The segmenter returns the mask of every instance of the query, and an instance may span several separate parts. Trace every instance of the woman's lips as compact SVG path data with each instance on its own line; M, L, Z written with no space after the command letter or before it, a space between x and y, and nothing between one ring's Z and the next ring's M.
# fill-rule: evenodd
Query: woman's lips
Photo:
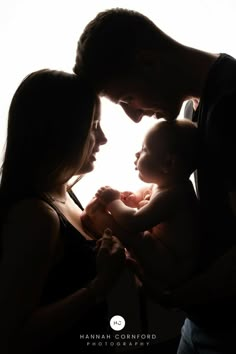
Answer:
M89 160L95 161L96 160L96 156L94 155L98 154L96 153L100 151L97 149L95 150L93 150L91 156L90 155Z

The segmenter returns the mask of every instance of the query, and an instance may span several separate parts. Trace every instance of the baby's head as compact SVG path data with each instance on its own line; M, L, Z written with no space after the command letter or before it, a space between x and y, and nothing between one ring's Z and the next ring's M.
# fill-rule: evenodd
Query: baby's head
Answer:
M159 120L148 132L144 140L141 151L136 154L136 166L139 173L139 177L144 181L150 183L155 183L159 185L168 185L190 177L190 176L198 166L200 151L200 141L198 129L194 123L187 119L178 119L171 122L164 120Z

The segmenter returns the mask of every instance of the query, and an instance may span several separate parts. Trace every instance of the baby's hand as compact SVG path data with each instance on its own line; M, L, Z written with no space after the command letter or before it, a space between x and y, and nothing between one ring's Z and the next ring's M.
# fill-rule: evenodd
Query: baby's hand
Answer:
M121 199L124 204L129 207L134 208L138 207L138 202L137 197L133 192L127 191L123 191L125 192L121 192Z
M107 205L113 201L117 199L120 199L120 192L117 190L110 188L112 187L106 186L104 187L102 187L97 191L96 196L103 204Z

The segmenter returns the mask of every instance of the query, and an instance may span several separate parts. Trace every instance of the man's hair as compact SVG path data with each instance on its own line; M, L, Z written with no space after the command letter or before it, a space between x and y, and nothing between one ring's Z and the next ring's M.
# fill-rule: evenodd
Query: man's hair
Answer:
M91 82L95 88L99 91L103 90L103 85L106 81L116 77L124 76L132 70L135 57L138 51L158 47L167 46L169 41L167 36L157 28L155 24L150 19L138 12L131 10L117 8L98 13L96 17L90 22L86 26L78 42L76 58L76 63L73 69L75 73L85 75Z

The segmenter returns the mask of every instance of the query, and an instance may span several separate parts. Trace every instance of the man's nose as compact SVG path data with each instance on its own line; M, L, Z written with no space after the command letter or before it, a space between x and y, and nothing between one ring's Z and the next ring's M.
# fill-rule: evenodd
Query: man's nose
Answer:
M143 110L131 107L131 106L125 103L121 102L120 105L128 116L135 122L137 123L140 122L144 114L143 115Z

